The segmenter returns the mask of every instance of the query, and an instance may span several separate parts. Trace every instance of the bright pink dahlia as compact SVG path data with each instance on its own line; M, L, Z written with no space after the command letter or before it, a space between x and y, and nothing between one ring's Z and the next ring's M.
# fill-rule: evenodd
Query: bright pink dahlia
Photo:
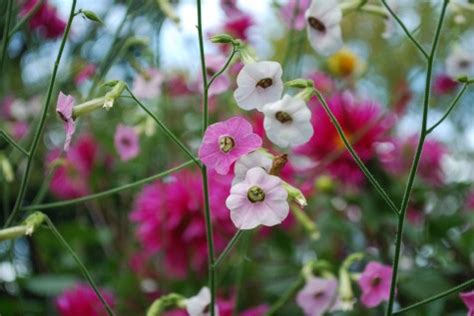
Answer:
M288 3L282 6L280 11L284 22L289 28L293 28L297 30L303 30L306 24L305 13L308 8L309 8L311 0L300 0L298 1L294 0L292 1L288 1Z
M386 119L383 119L380 108L376 103L368 101L356 101L347 94L337 94L328 100L328 105L341 125L348 139L353 141L353 146L363 161L366 162L375 156L374 143L384 138L384 134L390 127ZM323 160L332 154L342 151L344 152L329 163L326 168L333 176L346 183L353 184L359 184L363 181L364 177L362 173L350 155L345 149L344 144L328 116L319 102L314 101L310 104L313 110L312 121L315 132L312 138L304 145L296 149L296 152L307 156L316 162Z
M71 288L66 290L59 296L58 296L55 301L56 308L60 316L106 316L108 314L101 302L92 288L87 284L80 283ZM105 300L111 308L113 308L115 301L114 295L109 290L100 290L101 293Z
M377 262L369 262L364 270L361 275L359 281L359 286L361 287L362 293L361 301L365 306L370 308L374 307L378 305L383 301L388 300L390 293L390 289L392 269L390 266L384 265Z
M474 316L474 290L469 292L460 293L460 297L466 306L468 310L468 312L467 316Z
M121 160L126 161L130 160L134 158L138 155L140 151L139 138L137 133L133 127L126 126L121 124L119 124L116 129L114 137L114 144L116 149L120 156Z
M73 117L74 98L72 96L63 94L64 93L60 92L57 101L56 110L59 116L63 120L66 136L64 145L64 149L66 152L69 148L72 137L75 131L75 123Z
M203 206L202 180L200 174L185 170L174 175L166 181L158 181L152 184L145 186L136 198L133 211L130 216L131 220L138 224L136 234L143 247L151 253L163 252L164 269L175 277L185 277L188 269L199 272L204 269L207 261L207 248ZM230 176L221 176L209 171L210 200L214 230L214 240L216 249L220 250L224 248L228 239L235 230L229 218L229 213L225 206L225 200L229 193L230 185L232 180Z
M242 117L236 116L222 122L215 123L209 126L206 131L198 153L199 157L204 164L211 169L215 169L218 174L224 175L228 173L231 166L238 158L262 146L262 140L258 135L253 133L251 124Z
M48 4L48 1L46 0L40 7L38 11L31 17L28 23L29 27L33 30L38 30L40 34L46 38L53 39L61 36L65 30L66 24L57 14L56 9ZM23 16L27 15L35 6L38 0L27 0L23 5L20 12L20 15Z

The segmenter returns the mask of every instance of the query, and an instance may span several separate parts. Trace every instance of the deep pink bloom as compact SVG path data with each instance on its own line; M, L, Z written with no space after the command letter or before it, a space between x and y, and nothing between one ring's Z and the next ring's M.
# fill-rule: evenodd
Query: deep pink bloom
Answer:
M380 107L375 102L353 100L353 98L346 94L337 94L328 100L328 105L339 122L349 140L358 139L353 145L354 148L359 155L362 161L366 162L375 156L374 143L383 139L385 133L390 127L387 121L382 116ZM310 158L315 162L323 160L330 155L342 151L342 154L328 164L326 168L331 174L339 180L346 183L359 185L364 179L364 176L344 146L344 144L331 121L321 105L317 102L312 101L310 106L313 110L312 121L315 132L310 141L295 150L297 153L305 155Z
M474 316L474 290L469 292L460 293L460 297L466 306L468 310L468 312L467 316Z
M193 91L198 89L193 89L188 83L183 75L177 74L172 77L164 82L165 90L170 96L174 97L183 96L187 96L193 93Z
M296 297L296 302L303 310L306 316L321 316L332 308L337 300L337 292L338 282L335 278L327 279L316 277L311 277L306 282L305 286L298 293Z
M204 164L211 169L215 169L218 174L227 174L232 164L240 157L262 146L262 140L258 135L253 133L251 124L242 117L236 116L225 121L212 124L207 129L203 138L203 141L199 149L199 157Z
M220 0L220 4L221 8L227 16L232 16L238 14L239 14L242 12L237 6L237 0Z
M474 210L474 191L470 191L467 196L465 201L465 205L468 210Z
M66 290L59 296L58 296L55 301L56 308L60 316L104 316L109 315L92 288L87 284L82 284L80 283L71 288ZM111 308L113 308L115 301L114 295L109 290L100 290L101 293L105 300Z
M77 141L70 149L67 153L63 162L54 172L50 184L50 189L53 194L62 199L70 199L85 195L89 193L89 177L93 168L97 161L98 153L98 146L94 139L90 136L80 136ZM59 150L54 150L47 155L48 168L50 168L52 162L61 155Z
M226 62L227 58L220 54L215 55L208 54L206 57L206 63L208 80L216 73L221 70ZM209 89L209 96L217 95L222 93L228 91L231 83L229 76L225 72L215 79ZM202 78L200 77L200 85L202 90Z
M96 70L97 67L93 64L88 64L83 68L82 68L80 72L75 76L74 81L76 85L80 85L82 83L87 80L95 74Z
M21 139L28 134L29 128L29 124L25 122L14 122L11 128L12 133L12 137L17 140L19 140Z
M136 234L142 245L150 254L155 254L160 251L163 253L164 264L160 264L166 272L175 277L185 277L188 270L200 272L205 268L207 261L207 247L203 208L202 180L199 173L191 172L186 170L175 174L166 181L158 181L152 184L145 186L135 199L134 208L130 216L131 220L138 224ZM217 250L222 250L235 230L229 218L229 212L225 206L225 200L229 193L232 177L218 175L213 172L209 172L210 203L213 215L214 235L215 246Z
M433 85L433 92L438 95L443 95L451 93L458 85L457 81L452 80L451 77L446 74L439 74L435 77Z
M243 13L241 14L227 17L225 21L224 27L224 32L229 34L235 38L244 40L245 42L248 38L248 31L250 27L254 25L254 20L248 15Z
M324 94L328 94L332 92L335 88L335 84L333 80L331 77L324 73L319 71L316 71L308 76L308 79L313 80L315 88L319 90L320 92Z
M387 301L390 295L390 291L392 268L389 266L381 264L377 262L369 262L362 273L359 280L359 285L362 291L362 295L361 300L363 304L367 307L371 308L377 306L383 301Z
M114 137L114 144L116 149L120 156L121 160L126 161L130 160L134 158L138 155L140 151L139 138L137 133L133 127L126 126L121 124L119 124L116 129Z
M303 30L306 24L305 13L308 8L309 8L311 0L298 0L300 1L293 0L289 0L288 3L281 7L281 13L283 20L288 27L293 28L297 30Z
M266 314L269 310L269 308L267 305L263 304L258 306L257 306L246 310L241 313L240 312L240 316L262 316Z
M47 0L39 6L40 7L36 13L30 18L28 23L29 27L33 30L38 30L40 34L46 38L53 39L58 37L62 35L65 29L66 24L57 14L55 8L49 5ZM34 8L36 4L39 0L27 0L22 7L20 13L21 16L25 16Z
M66 135L64 146L64 150L67 151L69 148L73 133L75 132L75 123L73 117L74 98L72 96L63 94L64 93L60 92L58 98L57 103L56 110L58 114L63 121Z

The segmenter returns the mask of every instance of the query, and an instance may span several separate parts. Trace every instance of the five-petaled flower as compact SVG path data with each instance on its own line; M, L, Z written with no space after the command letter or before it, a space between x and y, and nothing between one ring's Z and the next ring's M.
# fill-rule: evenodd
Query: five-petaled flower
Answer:
M310 277L306 282L305 286L299 291L296 297L296 302L303 310L306 316L318 316L323 315L328 311L337 309L338 296L337 292L338 284L337 280L333 278Z
M249 170L255 167L260 167L268 173L271 169L272 165L272 160L269 155L261 150L257 150L243 156L238 160L236 162L234 166L234 178L231 184L236 184L244 181L248 170Z
M120 156L121 160L126 161L130 160L136 157L140 153L139 139L138 135L134 128L120 124L119 124L116 129L114 137L114 144L116 149Z
M75 101L73 97L69 95L66 95L61 92L60 91L57 102L56 110L58 114L63 121L66 134L66 137L64 145L64 151L68 151L72 136L75 130L75 123L73 117L73 109Z
M390 290L392 269L390 266L384 265L377 262L369 262L362 273L359 280L359 285L362 289L362 293L361 302L366 306L370 308L374 307L378 305L383 301L388 300L390 294Z

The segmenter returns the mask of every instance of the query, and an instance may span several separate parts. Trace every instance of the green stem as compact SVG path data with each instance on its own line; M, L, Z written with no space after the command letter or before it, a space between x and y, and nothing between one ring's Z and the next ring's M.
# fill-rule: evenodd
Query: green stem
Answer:
M48 227L49 227L53 234L63 246L71 255L92 288L101 302L105 309L106 309L109 316L113 316L114 313L98 289L93 280L90 274L87 269L81 261L74 251L63 237L56 228L52 222L48 217L45 217L45 221Z
M430 134L437 127L446 119L457 104L460 99L464 93L467 89L469 83L465 83L463 87L458 93L442 117L432 126L426 130L426 134Z
M126 89L129 93L135 102L155 121L168 137L179 146L181 150L183 150L194 163L200 168L201 164L198 158L194 156L194 154L183 144L165 124L153 113L141 102L140 102L128 87L126 87Z
M2 242L6 240L15 239L21 237L25 235L27 230L27 226L25 225L21 225L19 226L15 226L0 230L0 242Z
M401 314L405 312L419 307L423 305L427 304L444 297L449 295L460 291L473 285L474 285L474 279L465 282L457 286L426 299L409 306L401 309L393 313L393 315Z
M390 294L387 306L386 315L391 316L393 309L397 282L399 261L401 252L401 248L405 217L410 197L421 155L426 136L429 104L431 84L432 70L437 48L446 10L449 0L444 0L443 5L434 38L430 54L428 60L427 70L425 84L425 90L423 106L423 110L420 136L407 182L406 188L402 200L397 228L397 234L395 244L395 252L393 262L393 268L391 280Z
M0 131L0 136L1 136L11 145L26 156L29 157L29 153L16 142L15 141L11 136L2 129Z
M336 118L327 104L324 98L319 91L315 89L316 94L326 113L327 113L336 129L347 150L348 150L354 160L361 170L365 175L369 181L380 195L386 202L391 209L399 216L399 211L389 196L383 188L368 169L358 155L348 140L342 128Z
M6 19L4 28L3 32L2 47L2 52L0 64L0 71L4 76L3 70L3 66L6 53L6 51L8 44L8 38L9 30L11 19L12 14L13 0L8 0L7 4L6 13Z
M238 230L234 235L227 245L223 251L216 260L214 264L214 268L217 269L217 268L230 252L239 240L242 235L243 235L244 231L242 230Z
M202 131L203 135L208 125L208 89L209 87L207 79L207 75L206 68L207 70L205 59L204 46L202 26L201 0L197 0L197 12L198 26L197 24L199 43L199 47L201 63L201 68L203 84L204 89L203 96L203 116ZM214 309L211 309L212 314Z
M427 53L423 48L420 43L416 40L401 20L397 15L390 7L386 2L386 0L381 0L382 3L392 16L397 22L411 41L427 60L429 57Z
M211 77L207 85L207 89L209 89L213 82L226 70L232 61L237 51L234 45L233 48L232 53L231 53L223 67L216 73Z
M31 205L21 209L27 211L35 210L55 208L76 204L96 199L103 198L110 195L147 183L155 180L169 175L193 164L193 161L189 161L174 168L168 170L146 178L130 183L108 190L101 192L69 200L50 203L35 205Z
M45 1L46 0L39 0L34 6L12 29L9 33L8 35L8 39L9 39L26 23L32 16L36 14Z
M34 136L30 151L30 155L28 158L26 167L24 172L15 204L11 213L4 226L5 227L9 226L11 222L12 222L21 206L26 190L27 185L30 175L33 162L33 158L36 152L44 129L49 107L51 100L58 69L70 29L74 18L74 14L77 0L72 0L72 4L69 17L65 31L61 42L59 51L55 62L51 79L49 84L48 91L40 120Z
M270 309L265 315L265 316L269 316L276 315L276 314L286 303L292 299L292 298L297 292L304 284L305 280L304 276L300 272L297 279L289 289L272 305Z

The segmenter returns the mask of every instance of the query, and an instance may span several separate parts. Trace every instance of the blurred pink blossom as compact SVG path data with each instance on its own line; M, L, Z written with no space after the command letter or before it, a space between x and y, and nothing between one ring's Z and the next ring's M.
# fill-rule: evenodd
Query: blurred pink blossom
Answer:
M75 84L78 85L79 85L90 78L95 74L96 70L97 67L93 64L88 64L83 68L77 74L74 79Z
M467 316L474 316L474 289L473 291L460 293L460 297L466 306L468 310L468 312Z
M451 77L445 74L439 74L435 77L433 85L433 92L438 95L443 95L451 93L458 85L457 81L452 80Z
M309 8L310 4L310 0L298 0L300 1L293 0L289 0L288 3L282 6L280 11L284 22L289 28L293 28L296 30L303 30L306 24L305 13L308 8Z
M62 35L66 27L66 23L58 16L56 12L56 8L50 6L47 0L45 0L38 10L29 20L28 24L31 30L38 30L40 34L46 38L50 39L54 39ZM27 0L22 6L20 11L20 15L23 16L27 15L35 6L39 0Z
M307 280L305 285L298 293L296 297L296 302L303 310L306 316L322 316L333 307L337 300L337 290L338 284L337 280L333 278L327 279L316 277L312 277Z
M153 99L161 95L161 88L164 78L162 74L158 69L154 68L149 68L151 69L146 70L144 74L140 74L136 76L134 81L132 90L134 94L135 94L137 98L141 98L149 100L149 99Z
M63 121L66 135L64 146L64 151L68 151L72 137L75 131L75 123L73 117L73 109L75 101L73 97L69 95L66 95L60 92L58 98L56 108L57 113Z
M314 87L318 90L323 94L327 94L331 93L335 89L335 85L334 81L331 77L324 73L319 71L318 71L311 73L308 77L308 79L313 80L314 84Z
M240 14L227 17L223 26L224 32L232 36L237 39L241 39L245 41L248 40L248 31L250 27L254 25L253 19L247 14L242 13Z
M92 288L87 284L80 283L71 288L64 291L61 295L56 298L55 303L56 308L60 316L106 316L108 314L102 303ZM115 301L114 295L109 290L100 290L101 293L108 305L112 308L114 307Z
M212 76L222 69L222 68L226 62L227 58L220 54L206 54L206 62L208 82ZM231 83L228 75L225 72L215 79L209 89L209 96L218 95L224 92L228 91ZM203 89L202 84L202 79L200 75L200 82L201 90Z
M119 124L116 129L114 137L114 144L117 151L122 161L126 161L130 160L134 158L138 155L140 151L139 138L137 133L133 127L126 126L121 124Z
M390 295L390 291L392 268L389 266L381 264L377 262L369 262L362 273L359 280L359 285L362 291L361 301L365 306L370 308L374 307L378 305L383 301L387 301Z

